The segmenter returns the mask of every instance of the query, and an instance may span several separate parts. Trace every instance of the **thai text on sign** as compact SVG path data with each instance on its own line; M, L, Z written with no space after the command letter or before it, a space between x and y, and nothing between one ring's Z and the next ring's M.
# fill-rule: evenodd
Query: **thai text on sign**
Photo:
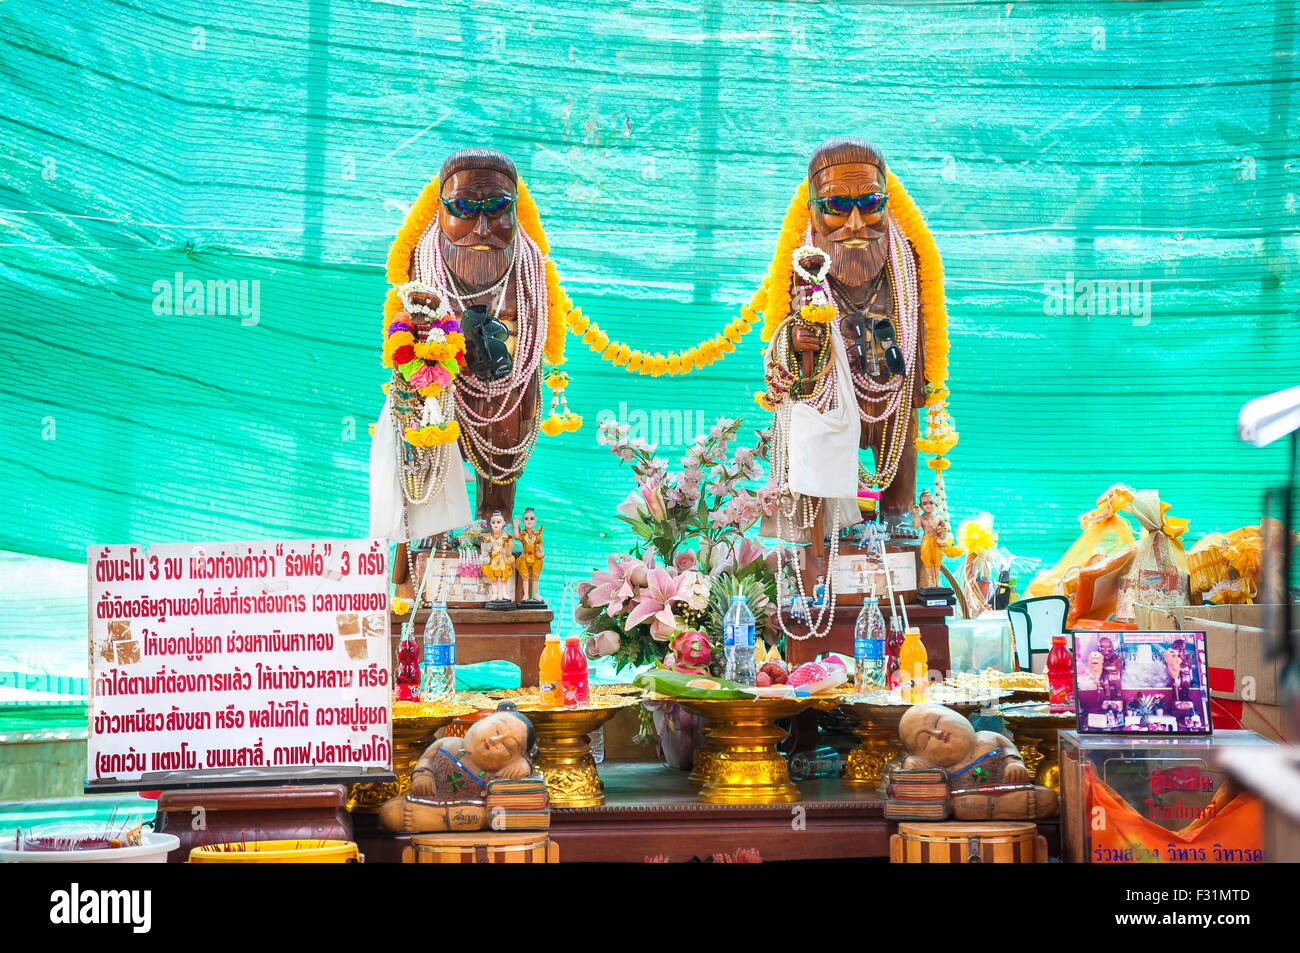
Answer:
M387 542L368 539L188 544L99 546L88 548L90 672L87 788L161 788L194 781L325 780L388 774L392 762Z

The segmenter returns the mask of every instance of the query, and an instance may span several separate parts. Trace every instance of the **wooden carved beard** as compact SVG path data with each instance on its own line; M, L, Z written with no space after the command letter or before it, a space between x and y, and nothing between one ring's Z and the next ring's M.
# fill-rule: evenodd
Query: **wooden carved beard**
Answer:
M823 234L813 227L813 242L816 247L826 252L830 257L830 276L849 288L857 288L867 284L878 276L886 263L889 249L888 211L876 223L863 225L871 241L866 247L849 247L842 244L840 239L850 237L849 229L845 228L838 229L828 234Z
M491 234L467 236L465 245L456 245L440 227L438 237L442 255L448 270L456 279L469 288L482 288L492 285L504 275L512 260L515 252L514 238L505 247L498 247L499 238ZM485 244L491 246L486 250L472 248L472 244Z

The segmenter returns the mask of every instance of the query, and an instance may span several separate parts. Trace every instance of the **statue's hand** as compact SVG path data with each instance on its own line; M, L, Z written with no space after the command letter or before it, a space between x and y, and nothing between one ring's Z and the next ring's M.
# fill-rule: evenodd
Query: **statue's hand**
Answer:
M530 771L530 767L526 759L522 758L517 758L495 773L496 777L508 779L519 779L527 776Z
M435 793L434 781L432 774L427 771L421 771L413 775L410 790L410 795L419 798L432 798Z
M409 295L409 304L414 305L422 305L434 311L441 307L442 301L439 295L433 292L416 292ZM423 313L417 314L412 313L412 320L419 332L419 337L423 338L431 323L428 315Z
M816 352L820 346L819 336L813 329L801 324L796 324L792 333L792 346L797 353Z
M1023 762L1018 759L1010 759L1005 763L1003 775L1005 782L1009 784L1024 784L1029 782L1029 777L1028 772Z

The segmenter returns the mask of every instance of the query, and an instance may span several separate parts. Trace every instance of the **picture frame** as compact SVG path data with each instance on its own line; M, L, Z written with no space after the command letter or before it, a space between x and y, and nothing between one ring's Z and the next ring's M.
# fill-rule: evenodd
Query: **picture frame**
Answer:
M1205 631L1074 630L1073 634L1076 719L1077 730L1081 735L1152 736L1212 736Z

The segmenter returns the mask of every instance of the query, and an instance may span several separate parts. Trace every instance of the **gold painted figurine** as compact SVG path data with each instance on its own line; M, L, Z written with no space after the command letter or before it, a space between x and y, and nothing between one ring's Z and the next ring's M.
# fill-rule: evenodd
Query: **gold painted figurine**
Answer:
M490 586L490 598L485 606L490 609L512 609L516 606L510 586L514 572L513 537L505 529L505 519L500 510L493 512L490 521L490 532L483 537L480 543L484 562L482 571Z
M912 506L912 526L922 530L923 535L920 546L920 555L922 566L920 585L923 589L937 587L941 584L940 569L945 549L951 542L950 529L947 521L934 511L936 501L930 490L926 489L920 494L919 505Z
M543 540L542 536L543 526L537 523L534 507L528 507L523 511L522 528L519 519L515 521L515 538L521 542L522 550L515 560L515 567L519 574L523 589L520 605L532 607L544 607L546 603L539 596L538 582L544 559Z

